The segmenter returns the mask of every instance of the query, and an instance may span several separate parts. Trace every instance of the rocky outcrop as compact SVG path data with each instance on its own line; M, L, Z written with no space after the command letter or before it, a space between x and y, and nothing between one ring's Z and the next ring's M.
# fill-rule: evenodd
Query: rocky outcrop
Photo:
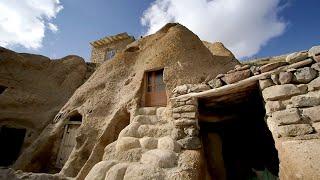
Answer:
M145 171L145 177L154 177L175 176L175 171L183 171L182 175L189 178L197 176L196 172L190 174L187 166L183 169L177 165L190 162L187 158L192 157L199 158L201 153L197 150L182 151L180 155L176 154L177 142L176 136L172 136L176 130L175 126L167 123L157 126L151 124L155 122L160 123L155 117L146 117L155 111L151 109L139 109L143 96L144 89L143 84L145 71L164 68L164 80L168 97L172 96L172 90L177 86L184 84L193 84L201 82L210 76L214 77L218 74L227 72L231 69L230 64L238 64L238 62L228 50L219 45L219 56L214 54L205 46L199 38L186 28L178 24L169 24L156 33L134 42L135 51L130 50L117 53L114 58L101 64L93 74L73 95L56 116L53 124L47 126L41 137L36 140L28 150L30 154L24 154L14 168L25 170L33 170L28 167L34 158L41 156L41 152L46 151L53 146L53 142L59 138L57 134L61 131L69 117L76 112L82 115L82 124L76 139L76 146L60 174L70 177L76 177L81 180L89 176L92 168L101 161L113 160L117 161L117 165L112 167L107 174L108 178L122 176L126 179L138 178L143 171ZM104 152L113 147L117 155L112 158L112 154L103 156ZM167 157L177 157L174 163L167 161ZM190 166L194 169L199 168L197 163L192 162ZM159 163L149 166L150 159L153 159ZM146 112L146 115L136 116L137 111ZM172 103L168 102L167 106L170 107ZM170 168L163 171L162 167ZM157 151L151 151L156 147ZM225 58L222 63L221 58ZM167 170L172 172L167 174Z
M86 76L91 76L87 68L86 64L82 58L77 56L68 56L60 59L52 60L44 56L14 52L0 47L0 86L5 87L4 91L0 92L0 126L7 126L13 128L23 128L27 130L22 149L22 154L39 136L46 126L53 122L54 117L73 94L75 90L85 82ZM37 167L37 161L32 164Z

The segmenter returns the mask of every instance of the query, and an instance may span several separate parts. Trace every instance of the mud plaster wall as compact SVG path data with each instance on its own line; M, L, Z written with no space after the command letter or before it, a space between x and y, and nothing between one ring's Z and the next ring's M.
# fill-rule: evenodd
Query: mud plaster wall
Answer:
M194 34L183 26L174 24L165 27L157 33L146 37L129 45L130 46L138 46L140 50L133 52L120 52L110 61L104 62L94 73L85 84L80 87L61 110L56 117L56 123L48 126L41 137L29 148L29 152L20 157L15 167L17 169L25 169L34 157L38 156L40 151L48 151L52 144L63 127L68 116L72 111L76 110L84 117L77 138L77 144L68 161L62 170L61 174L74 177L84 178L93 165L102 160L103 148L114 140L109 136L113 130L118 119L123 114L128 112L132 113L137 108L141 95L141 89L144 72L150 69L164 68L164 81L168 92L170 92L178 85L192 83L199 83L209 75L214 76L232 69L238 62L232 57L227 57L221 58L212 54ZM229 61L229 63L222 63L221 61Z
M125 49L127 45L134 41L134 39L133 38L129 38L127 39L126 39L114 42L100 47L93 47L92 45L91 58L91 62L95 63L99 63L99 64L103 63L106 59L106 52L110 50L115 50L116 53L121 51Z

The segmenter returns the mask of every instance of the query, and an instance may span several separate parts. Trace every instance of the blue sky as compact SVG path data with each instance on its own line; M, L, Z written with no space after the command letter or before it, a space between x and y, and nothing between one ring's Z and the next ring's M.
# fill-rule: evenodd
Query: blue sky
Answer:
M48 4L43 4L43 10L35 9L29 4L25 6L13 5L9 6L10 0L4 0L8 4L0 4L0 8L7 5L7 9L18 12L20 8L25 8L27 13L20 16L24 18L39 10L38 14L43 13L44 34L40 39L35 33L28 35L32 31L23 32L23 30L13 33L5 31L4 26L13 21L4 21L0 14L0 45L1 43L1 34L4 38L11 36L2 45L19 52L26 52L46 55L52 58L59 58L71 54L75 54L84 57L88 62L91 49L89 42L105 36L125 32L138 37L147 33L152 33L167 21L178 21L197 32L201 38L206 40L217 39L225 42L226 46L234 50L240 59L246 59L250 57L262 57L275 55L307 49L314 45L320 44L320 34L319 13L320 1L316 0L301 1L297 0L261 0L260 4L241 5L255 0L236 0L240 3L235 8L236 16L233 11L229 11L228 4L223 4L229 0L215 0L211 1L201 0L170 0L170 5L163 0L141 0L137 1L127 0L92 0L88 1L82 0L47 0ZM15 41L15 36L21 39L21 35L38 38L31 48L25 45L28 40ZM32 19L16 27L32 27ZM57 31L47 27L49 22L57 27ZM219 11L230 13L223 17ZM191 13L191 18L185 18ZM48 11L51 7L54 11ZM140 21L144 18L144 24ZM222 6L227 8L222 10ZM257 14L247 14L252 12Z

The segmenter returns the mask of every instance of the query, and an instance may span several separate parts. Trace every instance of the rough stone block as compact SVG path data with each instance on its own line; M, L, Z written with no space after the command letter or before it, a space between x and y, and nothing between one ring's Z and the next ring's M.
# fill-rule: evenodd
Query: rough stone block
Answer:
M146 152L143 154L142 155L141 159L141 163L151 165L156 167L165 168L170 168L174 167L177 163L177 157L173 151L166 150L160 149L155 149Z
M178 140L178 143L185 149L187 149L192 150L201 148L201 143L199 138L197 137L186 137L186 138Z
M275 63L271 63L261 66L260 69L261 73L267 72L275 69L282 66L287 65L287 63L285 62L273 62Z
M311 125L307 124L293 124L295 125L291 125L279 126L278 129L278 133L283 137L292 137L304 135L309 134L313 132L313 129Z
M306 108L302 110L302 113L303 115L308 117L308 119L309 117L311 121L316 122L320 122L320 106L316 106L314 107Z
M85 178L85 180L104 180L106 175L106 172L113 166L118 162L115 161L101 161L93 166L93 167Z
M267 114L277 111L285 109L285 105L280 101L267 101L265 105L266 112Z
M320 77L317 78L311 81L308 85L308 91L312 91L319 90L320 88Z
M178 152L176 153L180 152L181 148L180 144L179 144L174 140L170 137L168 136L164 137L163 137L158 140L158 149L162 149L171 151Z
M320 55L320 46L314 46L310 49L309 49L308 53L309 57L312 57Z
M291 81L293 77L293 74L290 72L280 72L279 75L279 80L280 84L289 84Z
M181 117L181 114L179 113L173 113L172 116L174 119L177 119Z
M192 98L186 101L187 106L188 105L193 105L198 106L198 102L196 98Z
M181 118L174 121L175 126L181 127L186 126L192 126L197 124L197 121L194 119L185 118Z
M267 88L262 91L263 98L268 101L279 100L289 98L295 95L298 95L303 93L305 92L301 92L301 91L296 85L290 84L285 84L283 85L278 85L272 86Z
M295 96L291 98L292 106L295 107L309 107L316 106L320 104L320 92L308 92L310 93L306 94Z
M320 71L320 62L314 64L310 67L318 71L319 73Z
M141 148L140 143L138 138L130 137L123 137L117 140L116 148L116 151L126 151L130 149L137 148Z
M317 71L309 67L306 67L298 69L297 70L294 74L294 81L300 83L308 83L314 79L315 77L316 79L317 73L318 75Z
M174 113L189 112L193 112L197 111L197 107L193 105L184 105L186 106L182 106L174 108L173 107L173 111Z
M141 115L156 115L156 109L158 108L154 107L143 107L138 109L138 114Z
M196 126L191 126L189 127L185 127L184 130L185 134L190 137L197 136L198 136L199 132L198 128L194 127Z
M314 122L316 123L312 123L312 127L318 132L320 132L320 122Z
M195 112L184 112L186 113L181 113L181 117L183 118L187 118L196 119L197 117L197 113Z
M212 88L218 88L223 86L223 83L221 79L213 79L207 83L209 84L208 85Z
M292 109L286 109L281 111L277 111L273 113L272 112L272 117L269 117L275 122L279 125L283 125L299 123L302 119L300 115L299 110L295 108L290 108Z
M301 61L308 58L308 53L304 52L294 52L296 53L289 54L286 58L286 62L290 63L291 64Z
M144 137L139 140L142 148L147 149L153 149L157 148L158 140L152 137Z
M166 109L166 107L160 107L158 108L157 108L156 112L156 116L159 118L163 117L165 113Z
M110 169L106 174L105 179L108 180L123 180L123 178L127 169L127 168L129 164L127 163L120 163L116 165L115 165L111 168Z
M264 80L259 80L259 85L261 90L262 90L271 86L275 85L271 79L262 79Z
M274 84L279 85L280 83L279 78L279 74L272 74L271 76L271 80L272 80Z
M190 84L189 86L188 93L195 92L202 92L210 89L210 86L206 84Z
M250 77L251 73L251 72L248 68L247 70L239 71L234 72L229 74L226 74L222 79L225 83L230 84L243 80Z

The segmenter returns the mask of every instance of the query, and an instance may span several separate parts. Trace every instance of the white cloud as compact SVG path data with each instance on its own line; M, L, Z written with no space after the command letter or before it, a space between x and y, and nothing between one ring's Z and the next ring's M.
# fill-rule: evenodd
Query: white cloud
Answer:
M59 0L18 0L20 1L12 0L0 0L0 46L8 47L16 45L20 45L30 49L39 49L42 45L42 40L44 37L46 28L50 29L54 32L59 29L53 24L49 22L56 17L57 13L63 8Z
M283 33L286 27L286 23L281 20L279 16L279 6L280 0L156 0L144 13L141 19L141 23L148 28L147 34L153 33L161 28L162 26L168 22L178 22L184 25L199 36L202 40L211 41L209 42L219 41L223 42L238 58L248 57L258 53L262 46L266 44L270 39L280 35Z
M48 27L51 31L55 33L59 30L57 26L58 25L56 25L52 23L48 23Z

